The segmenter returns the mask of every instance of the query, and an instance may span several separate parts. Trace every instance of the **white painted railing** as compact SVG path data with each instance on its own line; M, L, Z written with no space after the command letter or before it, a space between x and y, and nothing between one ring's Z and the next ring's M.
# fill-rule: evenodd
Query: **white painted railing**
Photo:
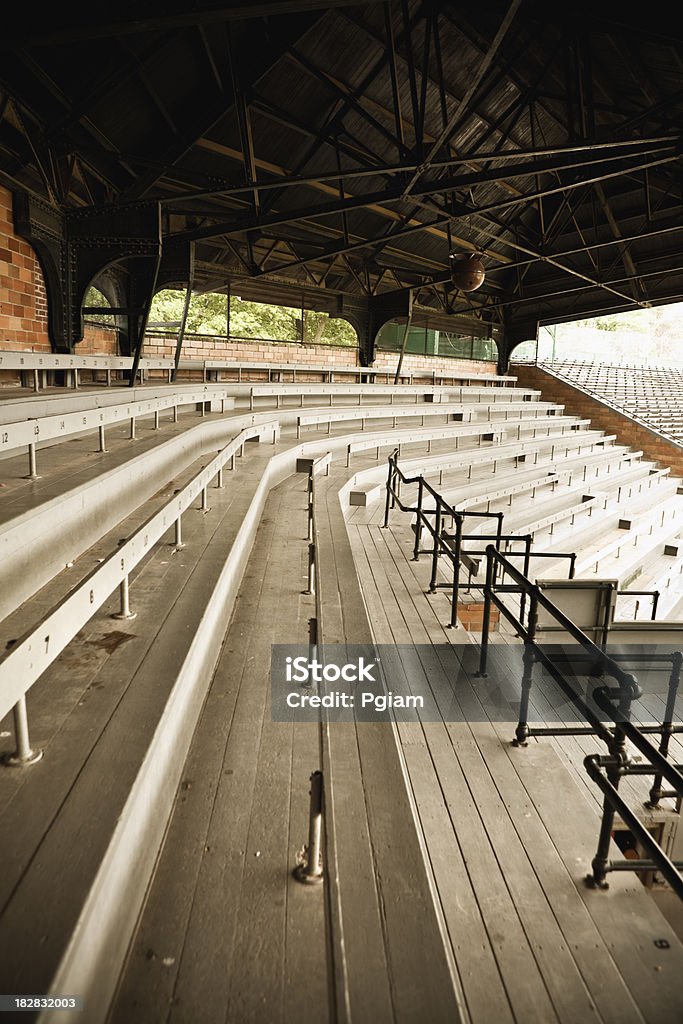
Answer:
M213 479L220 488L224 466L229 460L233 469L235 457L248 439L279 434L279 422L275 420L250 426L242 430L176 495L148 520L119 548L81 582L36 626L19 639L0 660L0 720L13 709L17 749L12 758L13 764L29 763L39 755L31 749L28 732L25 698L27 692L88 621L119 586L121 597L120 617L132 617L129 605L128 586L129 574L170 528L175 526L175 547L182 545L181 523L183 514L197 497L201 496L202 508L206 508L207 488Z
M105 426L130 421L130 439L135 437L136 418L146 415L155 414L155 427L159 428L159 415L162 410L173 409L173 419L177 421L178 407L186 405L199 405L203 415L206 402L221 401L223 412L227 401L231 410L234 406L234 399L226 388L213 388L210 392L203 389L188 391L182 389L167 395L88 410L32 418L22 421L0 425L0 454L22 447L28 447L29 459L29 478L37 477L36 460L36 446L42 442L63 438L91 430L99 430L99 451L105 452Z
M236 373L239 382L243 373L251 371L267 372L270 380L273 375L291 375L292 381L296 381L298 375L310 373L320 374L323 381L332 382L335 376L353 376L370 380L382 377L389 379L395 377L395 369L388 367L343 366L333 364L317 364L286 362L271 362L249 359L238 360L198 359L185 358L179 361L178 370L202 373L203 380L207 382L212 375L218 382L222 371ZM79 387L79 374L81 370L102 371L107 374L107 382L111 382L111 373L131 371L133 363L133 356L90 355L13 351L0 351L0 370L10 370L33 373L34 388L40 390L40 372L60 370L68 372L74 387ZM401 373L400 381L412 383L413 379L431 380L434 385L441 381L469 380L496 385L513 384L517 378L513 376L463 371L454 367L454 369L414 370ZM170 380L176 362L170 357L153 357L143 356L138 363L141 375L150 370L165 370Z

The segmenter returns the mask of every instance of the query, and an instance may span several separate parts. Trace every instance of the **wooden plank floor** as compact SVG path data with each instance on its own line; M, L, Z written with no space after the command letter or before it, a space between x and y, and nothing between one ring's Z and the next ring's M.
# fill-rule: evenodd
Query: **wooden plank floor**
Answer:
M298 476L277 487L269 497L206 704L198 724L166 840L111 1015L112 1024L175 1022L328 1020L328 971L322 887L302 886L291 877L297 852L306 840L309 776L320 764L319 727L313 723L273 723L270 711L270 644L308 641L314 599L301 594L306 586L306 477Z
M109 615L118 609L115 599L108 602L32 689L28 700L33 742L46 753L42 761L25 771L0 773L0 826L2 830L3 870L0 874L0 969L3 991L46 991L93 875L97 870L150 739L204 607L240 527L270 452L253 450L239 465L239 484L211 491L209 513L194 510L185 516L185 550L177 551L169 544L158 545L131 586L131 603L138 616L134 621L113 624Z
M428 859L424 855L424 838L418 824L401 748L390 721L339 722L323 719L323 745L326 808L328 881L331 927L334 942L336 1007L341 1020L388 1022L427 1019L436 1024L453 1024L466 1018L450 947L444 940L445 928ZM348 645L371 642L371 630L338 497L338 482L347 474L333 471L316 491L316 541L320 552L322 629L323 651L329 643Z
M405 647L401 653L412 691L423 693L435 719L397 725L471 1021L558 1021L574 1024L585 1020L668 1024L683 1017L683 989L678 982L683 965L683 946L635 875L612 875L609 892L594 892L583 884L597 841L600 802L582 767L584 753L602 749L595 737L537 739L524 749L510 746L514 725L489 720L477 698L476 647L463 666L457 643L464 638L442 628L449 612L445 594L425 595L429 572L427 561L411 562L412 536L403 522L388 530L379 529L377 505L367 510L355 510L347 527L376 643L418 645L411 661ZM512 654L511 637L493 651ZM460 721L453 721L453 700L462 703ZM671 944L665 951L653 944L663 937Z

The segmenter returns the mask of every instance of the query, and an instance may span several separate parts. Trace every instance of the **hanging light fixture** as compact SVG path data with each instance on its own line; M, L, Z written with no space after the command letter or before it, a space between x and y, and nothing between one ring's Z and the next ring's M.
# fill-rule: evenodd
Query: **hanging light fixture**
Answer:
M453 253L449 255L451 279L456 288L464 292L470 292L476 290L483 284L485 277L485 269L480 254L476 253Z

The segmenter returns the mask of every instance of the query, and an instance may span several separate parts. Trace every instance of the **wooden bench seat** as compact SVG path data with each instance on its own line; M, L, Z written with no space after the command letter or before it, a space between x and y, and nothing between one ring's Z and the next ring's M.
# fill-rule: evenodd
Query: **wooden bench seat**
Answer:
M476 417L483 418L503 417L507 420L513 413L525 419L542 418L549 416L561 416L564 407L549 403L511 403L459 403L422 403L417 406L359 407L316 410L297 417L297 437L301 435L301 427L327 425L328 431L332 424L357 420L364 422L376 419L391 419L395 428L399 419L420 417L423 425L425 417L443 416L447 420L470 422Z

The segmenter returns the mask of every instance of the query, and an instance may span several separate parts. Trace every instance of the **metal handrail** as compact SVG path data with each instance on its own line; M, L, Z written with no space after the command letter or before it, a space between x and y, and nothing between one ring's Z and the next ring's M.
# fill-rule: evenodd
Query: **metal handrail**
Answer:
M683 653L649 654L648 660L670 665L667 703L662 723L654 726L635 726L630 719L632 701L643 695L637 679L589 637L534 584L492 545L488 545L479 675L486 676L491 612L493 604L513 625L524 643L519 720L514 745L525 746L529 735L574 735L587 732L597 735L608 747L609 756L592 755L584 760L585 769L604 793L603 812L597 849L587 881L592 887L607 888L606 875L612 870L659 870L679 896L683 899L683 876L678 870L683 864L673 863L618 793L618 784L623 775L652 773L654 777L648 806L655 806L663 796L675 797L679 811L683 796L683 773L667 759L671 734L683 731L683 726L672 724L683 662ZM538 643L536 635L539 608L543 608L576 643L592 666L590 674L613 679L618 686L611 689L603 685L595 688L591 697L612 723L608 727L571 685L558 666ZM537 661L542 664L589 725L580 729L569 727L530 729L527 722L533 667ZM613 861L608 857L615 816L617 811L652 858L648 861ZM524 593L528 599L529 612L525 623L523 613L516 615L500 598L499 593ZM626 741L631 742L648 761L650 768L630 763L626 747ZM517 586L496 587L495 580L500 566ZM646 733L660 733L660 741L657 747L647 737ZM672 787L671 793L661 790L663 779Z
M491 513L459 512L442 497L421 475L414 477L407 477L398 466L399 451L397 447L388 458L389 469L386 487L387 493L385 508L384 528L388 528L390 509L398 505L401 511L416 511L414 560L418 560L420 552L419 547L421 531L423 525L433 538L432 559L432 570L429 588L431 593L437 589L436 581L439 555L445 555L453 566L453 581L451 585L451 616L449 627L453 628L457 623L457 610L460 581L459 577L461 560L462 526L464 518L497 519L498 523L497 537L502 535L503 512ZM407 484L418 483L418 507L414 510L403 504L400 498L400 483ZM456 526L456 542L453 551L443 536L442 525L444 515L453 519ZM424 509L421 504L425 488L435 502L435 509ZM433 525L429 518L432 514L435 518ZM394 485L398 480L398 488Z
M627 596L628 597L650 597L652 601L650 620L655 622L661 593L659 590L645 590L639 591L626 589L616 591L617 597ZM639 603L637 600L634 617L635 622L639 609Z
M451 613L449 628L456 627L459 593L460 589L471 588L472 574L470 570L467 584L459 582L463 555L486 554L485 550L473 549L463 552L463 542L472 539L481 541L494 540L498 549L503 542L519 542L524 544L523 552L508 552L509 557L523 557L524 573L528 573L531 558L569 559L569 578L573 578L576 561L576 553L532 552L533 535L503 534L504 512L480 512L455 509L421 474L413 477L406 476L398 465L399 449L395 448L388 460L384 528L388 528L391 509L398 506L400 510L415 513L413 559L418 562L420 554L429 554L431 558L431 575L428 589L431 594L439 589L449 589L451 593ZM465 519L497 520L496 535L463 535ZM443 554L453 566L453 582L437 583L438 560ZM401 501L400 492L401 484L410 485L416 483L418 487L417 506L406 505ZM430 549L419 548L423 526L434 540ZM443 532L444 519L453 519L455 530L454 538ZM425 508L423 504L425 492L434 500L434 508Z
M315 476L324 467L328 476L329 472L329 465L332 453L328 453L313 460L308 471L307 494L307 529L308 551L308 588L304 593L315 596L317 588L316 584L319 572L316 543L315 504Z
M608 772L615 770L612 759L590 754L584 760L584 766L589 776L600 788L604 797L603 823L597 852L592 864L592 874L587 877L587 882L593 887L607 889L606 875L611 871L651 871L656 869L661 872L679 898L683 899L683 876L680 870L683 866L683 861L673 862L623 799L608 774L603 774L603 768ZM650 860L612 860L607 855L615 811L649 854ZM610 832L603 839L603 829Z

